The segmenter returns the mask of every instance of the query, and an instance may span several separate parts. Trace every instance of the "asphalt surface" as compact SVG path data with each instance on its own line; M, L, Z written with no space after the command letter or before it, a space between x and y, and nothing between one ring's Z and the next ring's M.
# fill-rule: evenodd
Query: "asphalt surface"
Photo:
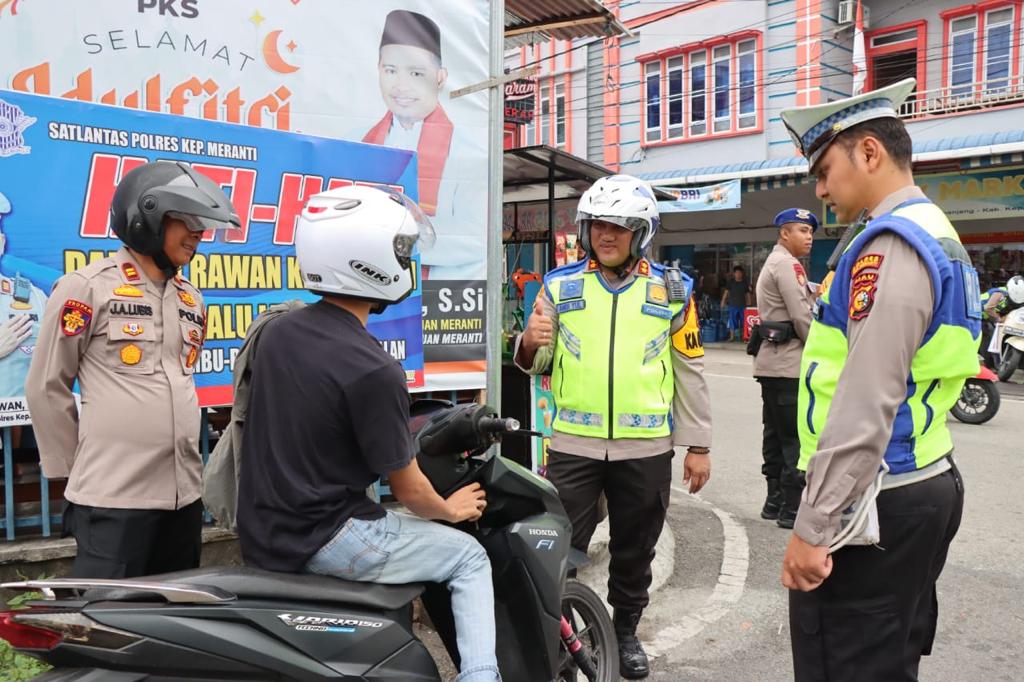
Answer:
M652 601L638 631L653 658L651 680L663 682L686 680L765 681L792 679L786 590L780 585L781 558L790 533L757 516L765 494L760 468L761 409L758 386L750 377L750 359L737 349L709 348L706 366L714 412L713 472L708 486L696 498L682 491L682 457L675 458L675 482L666 531L659 548ZM999 414L986 425L974 426L949 421L956 446L956 459L966 482L965 516L939 583L940 620L934 654L921 662L920 678L927 681L1024 680L1024 611L1019 589L1024 582L1024 546L1019 538L1024 516L1019 488L1024 472L1024 384L1001 385L1003 400ZM603 596L607 577L603 544L598 541L592 551L596 565L580 576ZM431 645L447 679L454 678L454 671L435 641ZM430 632L420 630L430 643Z

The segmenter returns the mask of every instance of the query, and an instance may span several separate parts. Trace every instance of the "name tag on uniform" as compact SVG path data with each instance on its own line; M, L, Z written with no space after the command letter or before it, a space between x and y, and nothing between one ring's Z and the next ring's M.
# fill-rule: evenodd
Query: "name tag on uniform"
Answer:
M982 319L982 313L980 285L977 271L970 265L962 262L958 262L963 280L964 292L966 300L966 313L968 318L978 320Z
M556 307L557 312L561 314L572 311L583 310L586 306L586 301L582 299L578 299L559 303Z
M642 313L665 319L672 319L672 313L671 309L664 307L647 304L642 305Z
M560 283L559 292L559 299L562 300L582 298L584 281L582 278L576 278L574 279L564 280Z

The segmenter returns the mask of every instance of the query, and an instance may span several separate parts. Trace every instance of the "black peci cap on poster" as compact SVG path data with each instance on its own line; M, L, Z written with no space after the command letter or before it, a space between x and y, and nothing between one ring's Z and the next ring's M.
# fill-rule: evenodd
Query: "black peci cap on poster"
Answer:
M395 10L387 14L381 40L380 47L393 44L411 46L421 48L430 52L441 59L441 53L440 30L436 23L424 15L414 12L403 10Z

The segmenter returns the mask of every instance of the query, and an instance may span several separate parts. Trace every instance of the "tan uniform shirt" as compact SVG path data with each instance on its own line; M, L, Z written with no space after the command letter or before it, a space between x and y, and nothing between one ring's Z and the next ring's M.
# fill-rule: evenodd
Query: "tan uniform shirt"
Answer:
M897 409L905 398L912 360L931 322L934 299L926 266L914 248L891 232L874 238L863 247L862 253L876 253L883 256L872 307L868 315L858 320L850 320L848 328L848 358L841 374L816 453L808 465L807 482L793 531L809 544L827 546L837 530L841 514L868 486L877 474L890 438ZM925 197L917 187L908 187L889 196L872 212L872 216L884 215L909 199Z
M549 448L556 451L597 459L613 461L645 458L670 451L674 445L701 447L711 447L711 414L709 393L703 372L704 364L703 351L689 358L672 344L671 351L675 388L672 407L673 427L671 436L651 439L636 438L606 439L581 436L554 431ZM554 355L554 344L537 350L531 367L524 366L519 358L521 337L516 340L515 353L516 365L529 374L539 374L548 372ZM696 306L692 299L684 312L672 320L670 333L675 334L690 320L692 325L696 320ZM558 313L553 303L543 290L538 296L544 312L553 322L553 339L558 340ZM635 269L623 278L611 281L600 272L597 276L605 277L610 290L621 290L636 278Z
M126 248L59 279L45 310L38 341L25 386L44 474L51 478L69 477L65 498L80 505L116 508L174 510L194 502L200 495L202 464L198 448L200 413L192 374L204 339L204 306L198 289L179 277L163 283L150 281ZM77 378L81 391L81 413L77 412L72 388Z
M756 294L759 319L763 322L793 322L797 337L783 344L763 342L757 355L754 359L754 377L796 378L800 377L800 362L804 344L811 324L813 300L807 284L807 276L802 265L783 245L777 244L764 263L756 284Z

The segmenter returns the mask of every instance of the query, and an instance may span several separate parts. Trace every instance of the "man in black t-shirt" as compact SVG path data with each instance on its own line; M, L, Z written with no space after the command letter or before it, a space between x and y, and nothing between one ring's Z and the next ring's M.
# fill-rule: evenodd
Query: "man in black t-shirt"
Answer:
M727 322L729 333L728 341L742 341L743 323L743 315L746 306L750 304L750 294L751 288L743 266L738 265L733 268L732 279L727 280L723 289L721 305L727 307L728 315Z
M365 329L368 315L404 298L414 289L412 254L413 244L433 241L432 228L417 206L398 192L359 186L338 189L313 197L303 212L296 231L296 251L305 287L324 297L319 302L268 321L251 362L250 398L243 432L238 507L238 528L244 562L267 570L320 573L350 580L395 584L425 581L446 583L451 590L461 667L458 681L491 682L499 679L496 659L492 585L489 559L480 544L470 535L427 519L455 522L478 520L487 502L478 483L464 487L445 500L435 492L415 461L408 423L409 403L404 370ZM366 496L366 488L386 473L393 495L416 516L389 512Z

